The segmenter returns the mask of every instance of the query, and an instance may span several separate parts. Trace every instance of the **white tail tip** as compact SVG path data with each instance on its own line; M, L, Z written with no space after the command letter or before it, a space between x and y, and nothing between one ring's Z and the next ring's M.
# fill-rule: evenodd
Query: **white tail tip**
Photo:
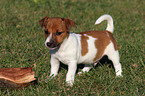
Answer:
M107 20L107 26L106 30L112 33L113 33L114 28L113 21L112 17L110 15L106 14L104 15L103 15L96 20L95 25L98 24L100 24L102 21Z

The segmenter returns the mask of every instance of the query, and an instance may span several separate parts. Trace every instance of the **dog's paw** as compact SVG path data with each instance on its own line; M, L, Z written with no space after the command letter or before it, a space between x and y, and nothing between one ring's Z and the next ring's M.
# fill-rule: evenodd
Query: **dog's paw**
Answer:
M73 82L69 81L66 81L66 86L73 87Z
M87 74L89 73L86 71L81 71L76 74L80 75Z
M116 78L122 78L123 76L121 73L120 75L116 75Z
M76 74L81 75L85 72L81 71Z
M123 77L122 72L123 71L120 71L116 73L116 77Z

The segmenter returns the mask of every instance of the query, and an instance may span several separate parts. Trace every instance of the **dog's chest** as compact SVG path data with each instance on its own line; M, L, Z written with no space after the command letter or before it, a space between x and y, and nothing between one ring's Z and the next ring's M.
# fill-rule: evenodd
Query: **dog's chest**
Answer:
M69 63L73 61L77 62L77 61L79 57L79 51L78 53L79 49L79 44L78 44L76 36L74 34L70 34L69 38L68 39L64 39L66 40L62 43L60 48L54 55L57 59L63 63L68 65Z
M55 57L64 64L68 65L71 60L70 55L70 54L63 52L59 52L55 54Z

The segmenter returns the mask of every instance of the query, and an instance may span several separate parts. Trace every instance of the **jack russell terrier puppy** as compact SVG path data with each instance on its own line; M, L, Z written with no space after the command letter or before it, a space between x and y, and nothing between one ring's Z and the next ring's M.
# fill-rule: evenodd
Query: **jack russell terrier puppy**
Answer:
M85 66L79 74L81 74L83 72L88 72L92 67L91 63L92 64L95 63L94 65L105 55L107 55L110 60L112 60L115 69L116 75L117 76L122 76L122 70L121 65L119 61L119 54L118 50L117 43L113 37L113 28L114 30L113 20L111 16L109 15L103 15L94 23L97 24L98 24L105 20L107 20L107 27L105 31L89 31L78 33L80 34L70 33L69 31L75 24L75 22L69 19L56 17L52 18L48 17L46 17L40 20L39 23L41 27L45 27L45 39L46 37L45 46L49 48L51 56L51 62L50 60L51 66L51 71L49 79L56 76L58 73L59 68L60 64L59 60L60 61L65 64L68 65L68 72L66 78L66 82L71 86L73 86L75 75L77 68L77 64L85 64Z

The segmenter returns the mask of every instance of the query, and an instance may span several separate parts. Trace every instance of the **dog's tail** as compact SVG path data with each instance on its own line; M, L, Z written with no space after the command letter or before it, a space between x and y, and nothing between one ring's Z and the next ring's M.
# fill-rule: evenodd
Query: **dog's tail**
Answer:
M107 20L107 26L106 30L112 33L113 33L114 28L113 21L112 17L110 15L106 14L104 15L103 15L96 20L95 25L100 23L105 20Z

